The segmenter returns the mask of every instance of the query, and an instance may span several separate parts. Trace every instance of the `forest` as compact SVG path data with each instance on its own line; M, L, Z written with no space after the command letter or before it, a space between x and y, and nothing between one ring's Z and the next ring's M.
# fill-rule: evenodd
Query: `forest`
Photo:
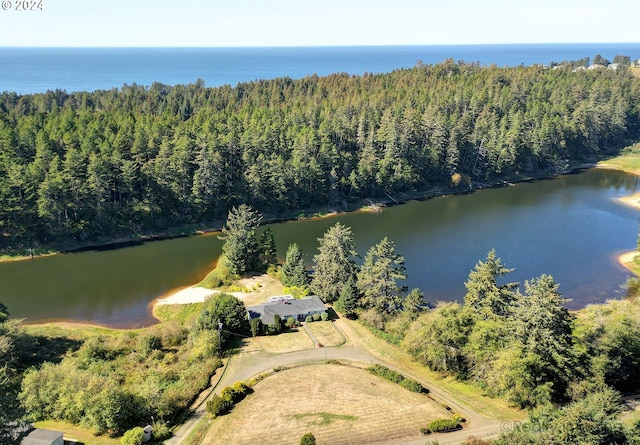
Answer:
M343 209L368 199L399 198L435 190L530 175L617 150L640 137L640 82L627 68L573 71L574 64L504 68L450 60L434 65L421 65L384 74L312 76L297 80L282 78L210 88L200 81L190 85L129 85L104 91L69 93L59 90L30 95L0 93L0 249L5 252L70 243L83 244L161 233L174 229L220 227L229 209L244 202L269 217L305 214L315 209Z

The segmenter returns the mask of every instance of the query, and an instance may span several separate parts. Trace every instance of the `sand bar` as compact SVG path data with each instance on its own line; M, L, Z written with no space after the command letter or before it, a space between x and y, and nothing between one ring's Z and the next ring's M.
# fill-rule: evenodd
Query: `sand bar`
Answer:
M191 286L180 290L166 297L158 299L154 304L161 305L171 305L182 304L201 303L208 297L219 291L216 291L202 287L196 286Z

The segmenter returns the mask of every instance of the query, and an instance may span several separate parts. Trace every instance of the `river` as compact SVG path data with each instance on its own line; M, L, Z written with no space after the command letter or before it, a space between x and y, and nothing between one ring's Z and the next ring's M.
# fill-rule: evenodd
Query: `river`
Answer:
M572 309L624 296L626 280L631 276L616 260L618 254L635 248L640 213L617 202L616 198L632 194L640 188L637 177L616 171L589 170L552 179L519 183L513 186L480 190L471 193L437 198L384 208L382 212L357 212L319 219L272 224L281 259L289 243L297 242L306 254L310 266L317 249L317 240L329 226L339 221L352 228L358 251L363 256L370 247L386 236L396 244L397 252L405 256L409 288L420 287L430 301L462 301L465 292L464 283L475 264L494 248L505 264L515 269L508 277L509 281L524 281L545 273L553 275ZM215 263L223 245L215 233L146 243L121 249L63 254L18 262L0 264L0 299L14 316L29 322L60 320L95 323L118 327L147 326L155 321L150 314L150 302L163 294L199 281Z

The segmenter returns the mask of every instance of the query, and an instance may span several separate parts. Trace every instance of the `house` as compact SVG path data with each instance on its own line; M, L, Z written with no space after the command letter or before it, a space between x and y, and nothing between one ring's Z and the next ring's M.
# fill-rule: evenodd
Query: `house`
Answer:
M279 315L281 320L285 320L292 317L298 321L303 321L308 315L321 314L326 312L326 307L317 295L296 299L289 295L284 296L270 297L268 302L261 304L247 307L247 313L249 321L256 318L260 318L261 322L265 325L272 325L274 322L274 316Z
M21 445L64 445L63 433L61 432L37 428L32 431L21 441Z

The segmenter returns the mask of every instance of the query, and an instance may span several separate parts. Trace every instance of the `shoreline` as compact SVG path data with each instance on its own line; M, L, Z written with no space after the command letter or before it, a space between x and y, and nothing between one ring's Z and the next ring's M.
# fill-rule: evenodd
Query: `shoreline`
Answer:
M153 310L154 306L200 303L204 302L207 298L217 293L221 292L196 285L191 285L168 293L150 302L150 306Z
M632 266L637 257L640 255L640 252L637 250L630 251L617 255L617 260L620 265L637 277L638 275L636 271Z
M483 189L505 187L537 180L552 179L556 177L592 168L606 168L625 171L614 166L606 166L600 167L598 163L589 163L583 162L561 173L546 171L536 175L501 179L486 183L480 182L474 182L468 187L455 187L437 186L417 192L403 192L394 198L389 195L376 201L372 208L373 198L364 198L354 203L354 207L343 210L333 208L321 209L308 209L309 215L303 210L297 214L291 213L278 216L268 216L263 219L263 225L282 223L292 221L314 220L334 217L355 212L375 212L382 208L405 204L414 201L422 201L431 199L475 192ZM61 254L78 253L89 251L105 251L137 246L149 242L153 242L193 236L221 233L223 223L212 223L215 225L191 230L177 228L175 232L169 231L129 238L123 237L101 243L99 242L56 250L52 248L45 250L40 254L9 255L9 254L0 255L0 263L32 260ZM640 210L640 201L637 206Z

